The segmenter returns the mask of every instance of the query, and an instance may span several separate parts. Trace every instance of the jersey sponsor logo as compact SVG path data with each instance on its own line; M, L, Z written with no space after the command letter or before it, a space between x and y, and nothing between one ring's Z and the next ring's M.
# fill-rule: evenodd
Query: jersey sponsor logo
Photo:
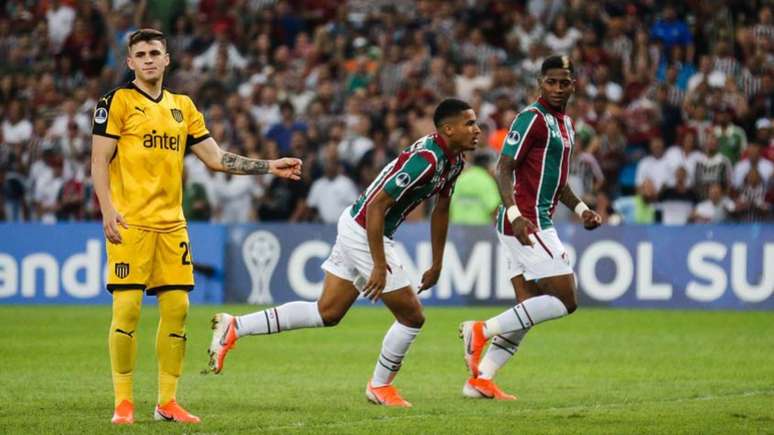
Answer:
M143 146L146 148L156 148L177 151L180 147L180 136L170 136L165 131L163 135L158 135L156 130L152 130L152 134L145 134L143 137Z
M184 118L183 119L183 114L181 110L175 108L171 108L171 113L173 117L178 123L182 123Z
M411 177L408 173L404 172L400 172L396 177L395 180L395 184L399 187L403 188L409 185L411 181Z
M145 115L145 108L141 108L137 106L135 106L135 109L139 111Z
M519 132L515 130L511 130L508 134L506 138L506 143L511 146L515 145L519 143L521 139L521 136Z
M128 263L122 263L116 263L115 266L115 274L119 279L123 279L127 277L129 274L129 267L130 267Z
M94 122L98 124L102 124L106 122L107 121L108 113L107 109L103 107L100 107L95 110L94 118Z

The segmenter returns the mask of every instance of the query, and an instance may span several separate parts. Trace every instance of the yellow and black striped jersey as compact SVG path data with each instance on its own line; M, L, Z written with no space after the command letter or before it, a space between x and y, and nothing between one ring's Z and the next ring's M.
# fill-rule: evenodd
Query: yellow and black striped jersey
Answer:
M111 198L117 211L123 215L129 226L161 232L172 231L186 226L182 208L183 172L183 160L186 149L210 137L203 116L188 96L173 93L164 88L159 98L154 99L133 84L129 83L108 93L100 99L95 110L93 120L93 134L118 139L116 150L109 164L109 174Z

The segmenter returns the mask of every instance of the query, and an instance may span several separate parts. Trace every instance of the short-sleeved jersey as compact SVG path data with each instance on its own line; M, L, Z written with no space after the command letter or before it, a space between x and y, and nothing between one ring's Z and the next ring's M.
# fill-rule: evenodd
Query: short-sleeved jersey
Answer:
M366 229L366 214L368 205L379 191L383 191L395 200L394 204L386 211L384 236L391 238L406 216L424 200L436 194L447 197L452 195L454 185L464 166L463 153L453 154L441 136L436 133L422 137L412 145L403 150L396 158L386 165L377 177L359 197L351 208L351 215L359 225Z
M522 215L531 221L541 230L553 227L552 218L560 190L567 182L569 167L569 161L574 143L574 128L571 119L562 113L551 109L547 102L540 99L519 113L513 122L503 144L500 158L511 158L516 160L514 183L514 200ZM507 235L512 235L512 227L506 224L505 208L501 204L497 217L497 226L499 231Z
M115 207L124 217L129 226L161 232L172 231L186 226L182 205L183 158L187 148L210 137L203 117L188 96L173 93L165 89L157 100L152 98L133 84L129 83L108 93L100 99L94 113L92 134L117 139L117 148L108 166L111 197Z

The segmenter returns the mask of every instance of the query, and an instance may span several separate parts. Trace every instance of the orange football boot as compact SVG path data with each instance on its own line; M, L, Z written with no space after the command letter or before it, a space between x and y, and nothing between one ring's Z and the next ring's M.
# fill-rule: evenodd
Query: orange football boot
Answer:
M461 324L459 328L459 337L463 340L465 361L473 377L478 377L479 373L478 368L482 352L488 340L484 334L484 328L485 322L481 321L466 321Z
M517 400L516 396L507 393L501 390L492 380L474 377L470 377L467 381L463 388L463 395L467 397L476 398L484 398L507 401L513 400Z
M191 414L183 408L173 399L163 405L157 405L154 412L154 419L158 421L173 421L182 423L197 424L201 422L200 418Z
M115 408L111 423L116 425L133 424L134 422L134 407L132 402L128 400L124 400Z
M411 403L402 398L397 389L392 385L388 385L377 387L372 386L370 380L366 389L366 395L368 400L376 404L391 407L397 407L408 408L413 407Z
M227 354L235 345L238 338L236 331L236 318L226 313L218 313L212 319L212 324L213 334L210 346L208 350L210 370L217 374L223 370L224 361Z

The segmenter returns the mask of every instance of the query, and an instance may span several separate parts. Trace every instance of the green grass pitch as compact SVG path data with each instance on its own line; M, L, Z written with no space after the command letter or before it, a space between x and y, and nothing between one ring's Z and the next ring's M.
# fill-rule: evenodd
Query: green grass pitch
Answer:
M460 320L490 317L504 308L428 308L426 326L410 351L395 384L415 407L409 410L387 409L367 403L363 390L373 368L384 333L392 321L386 308L354 308L339 326L333 329L294 331L275 336L245 337L228 357L223 375L200 374L206 366L210 316L225 307L193 306L188 322L188 350L178 400L204 420L200 426L184 426L151 420L156 391L154 344L157 310L152 305L144 308L138 335L138 359L135 380L136 424L132 427L111 427L112 393L106 336L111 314L109 307L1 306L0 311L0 354L0 434L93 433L195 433L218 434L275 433L447 433L667 433L774 433L774 314L763 312L708 312L582 309L568 318L540 325L528 334L518 354L497 376L500 387L521 397L515 402L464 399L460 391L466 376L457 326ZM226 306L227 311L240 314L255 310L248 306Z

